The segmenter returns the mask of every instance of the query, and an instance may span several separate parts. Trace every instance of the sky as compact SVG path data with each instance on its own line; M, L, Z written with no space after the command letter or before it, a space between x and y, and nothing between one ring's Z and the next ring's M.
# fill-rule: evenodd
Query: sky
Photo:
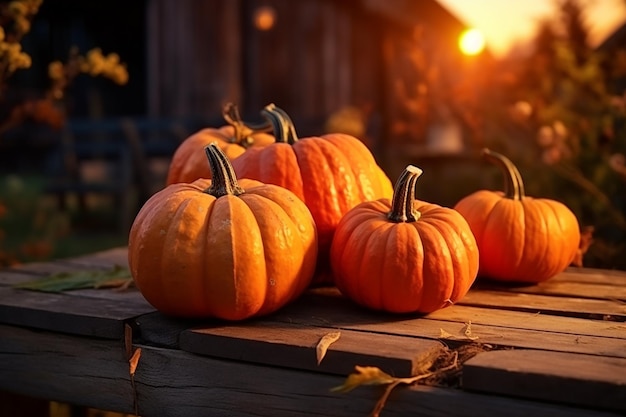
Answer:
M445 6L466 24L481 30L485 37L489 49L495 56L503 56L517 43L533 37L537 24L537 20L555 15L555 0L438 0L441 4ZM614 30L626 22L626 0L581 0L587 11L586 22L590 31L590 39L593 47L603 40Z

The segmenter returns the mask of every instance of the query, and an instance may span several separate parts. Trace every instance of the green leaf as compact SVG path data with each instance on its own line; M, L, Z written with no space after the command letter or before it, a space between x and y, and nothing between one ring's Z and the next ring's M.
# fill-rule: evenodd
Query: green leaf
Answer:
M43 278L21 283L14 285L15 288L37 291L48 292L60 292L81 289L98 288L127 287L132 281L132 276L128 268L115 265L112 269L106 270L85 270L70 272L59 272Z

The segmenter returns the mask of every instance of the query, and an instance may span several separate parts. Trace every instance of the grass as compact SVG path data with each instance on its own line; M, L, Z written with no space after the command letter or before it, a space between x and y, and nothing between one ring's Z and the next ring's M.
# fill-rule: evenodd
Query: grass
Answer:
M127 232L120 231L117 223L116 208L107 199L90 199L87 211L79 210L76 202L70 201L66 210L59 210L55 199L42 193L43 178L34 176L5 175L0 177L0 265L8 265L17 263L46 260L76 256L127 244Z

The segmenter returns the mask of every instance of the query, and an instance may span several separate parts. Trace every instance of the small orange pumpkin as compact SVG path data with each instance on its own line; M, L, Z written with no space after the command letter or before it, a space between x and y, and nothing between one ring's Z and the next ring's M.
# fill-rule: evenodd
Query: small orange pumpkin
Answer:
M294 192L309 207L317 226L320 244L318 266L320 279L315 283L329 283L333 280L326 275L329 269L328 254L336 226L344 214L355 205L364 201L391 196L393 192L392 183L377 163L367 147L355 137L344 134L327 134L319 137L313 136L299 139L296 134L294 125L289 117L282 109L270 104L261 112L273 126L275 142L269 146L252 148L233 161L233 166L238 177L255 179L264 182L282 186Z
M129 260L130 270L137 286L148 302L165 314L183 317L215 317L228 320L239 320L271 313L298 297L310 284L314 272L317 253L317 236L314 221L307 207L291 192L281 187L244 179L238 182L229 161L217 144L211 144L206 149L212 172L212 180L200 179L190 183L173 184L154 194L141 208L134 221L129 236Z
M228 124L219 128L205 128L195 133L180 143L173 155L170 163L166 179L166 185L182 182L191 182L200 178L211 178L211 170L206 160L206 156L203 150L209 144L215 142L224 152L227 157L232 160L244 153L250 146L265 146L274 142L273 136L265 132L270 129L271 125L263 125L253 126L242 121L237 108L234 104L229 103L224 107L223 116Z
M476 238L480 251L480 275L496 280L535 283L544 281L563 271L572 261L578 250L580 239L580 228L576 217L568 207L556 200L533 198L525 195L522 177L515 165L507 157L485 148L482 153L484 159L499 166L503 171L505 179L505 192L482 190L473 193L460 200L455 207L467 220Z
M383 199L361 203L349 211L338 224L331 247L331 263L336 285L345 296L359 304L372 309L396 313L431 312L455 303L465 295L475 280L478 270L479 254L475 239L465 219L455 210L415 199L416 181L423 171L409 164L396 183L393 200Z

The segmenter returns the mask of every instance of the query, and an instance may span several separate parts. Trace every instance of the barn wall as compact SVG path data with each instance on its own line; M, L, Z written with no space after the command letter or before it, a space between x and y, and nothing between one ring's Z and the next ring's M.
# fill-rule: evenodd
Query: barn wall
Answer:
M148 114L153 117L200 117L213 118L219 114L222 104L226 101L239 101L241 94L241 52L239 8L241 0L149 0L147 12L148 40L147 73L148 95Z
M237 102L246 118L257 117L261 108L271 102L287 110L298 125L300 134L322 133L324 120L332 113L347 105L370 103L376 100L377 63L380 57L375 32L361 19L356 1L288 0L150 0L148 7L148 104L150 116L159 117L181 117L198 115L213 118L218 115L222 104L227 101ZM261 6L272 7L277 15L272 30L261 31L254 28L252 22L254 12Z

